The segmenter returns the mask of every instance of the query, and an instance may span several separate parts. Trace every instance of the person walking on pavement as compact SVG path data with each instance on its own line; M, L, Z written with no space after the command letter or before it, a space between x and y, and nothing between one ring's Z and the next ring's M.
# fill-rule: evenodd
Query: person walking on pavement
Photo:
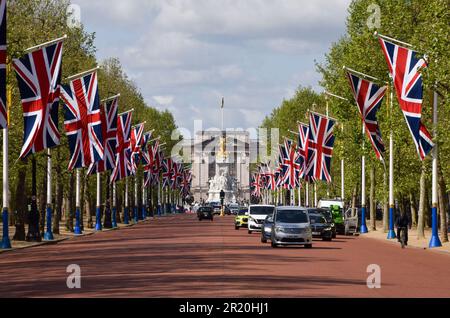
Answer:
M396 222L397 232L397 236L398 242L401 242L401 235L403 230L405 234L405 238L404 245L407 246L408 244L408 229L410 229L410 220L408 215L405 211L401 211L397 216Z

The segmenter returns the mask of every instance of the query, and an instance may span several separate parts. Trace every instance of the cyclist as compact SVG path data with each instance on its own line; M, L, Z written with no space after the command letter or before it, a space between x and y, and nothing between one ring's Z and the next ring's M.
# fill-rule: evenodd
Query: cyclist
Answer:
M410 226L410 221L408 216L406 212L405 211L401 211L397 218L396 222L397 230L397 236L398 242L401 242L401 237L402 231L405 231L405 241L404 243L406 247L408 244L408 229Z

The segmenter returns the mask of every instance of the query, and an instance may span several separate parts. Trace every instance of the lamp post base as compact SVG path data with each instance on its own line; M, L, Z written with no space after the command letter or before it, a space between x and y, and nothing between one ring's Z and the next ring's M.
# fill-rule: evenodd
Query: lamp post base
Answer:
M388 234L387 239L389 240L396 239L396 235L394 230L392 229L388 231Z
M2 213L3 229L3 234L2 238L1 247L3 249L10 249L12 248L11 243L9 237L9 224L8 209L6 208L4 208Z
M360 233L362 234L366 234L368 233L368 229L366 225L366 208L364 207L362 207L362 214L361 218L362 218L361 222Z
M125 207L124 212L124 221L123 223L127 225L129 224L129 208L127 207Z
M102 231L102 227L101 212L101 207L96 207L96 225L95 230L98 231Z
M77 207L76 210L76 224L74 230L74 234L79 235L83 234L81 228L81 221L80 223L81 217L81 211L79 207Z
M118 227L117 222L117 217L116 219L117 214L117 210L114 206L112 209L112 228L116 228Z

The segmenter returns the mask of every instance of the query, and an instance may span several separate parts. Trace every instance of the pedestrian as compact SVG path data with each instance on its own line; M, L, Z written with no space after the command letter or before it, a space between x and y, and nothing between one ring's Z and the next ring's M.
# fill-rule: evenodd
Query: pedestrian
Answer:
M406 212L407 211L399 211L401 212L397 214L396 222L395 222L397 229L397 236L398 242L401 242L401 237L402 231L405 231L405 241L404 243L406 247L408 244L408 229L412 228L411 227L411 224L409 216Z

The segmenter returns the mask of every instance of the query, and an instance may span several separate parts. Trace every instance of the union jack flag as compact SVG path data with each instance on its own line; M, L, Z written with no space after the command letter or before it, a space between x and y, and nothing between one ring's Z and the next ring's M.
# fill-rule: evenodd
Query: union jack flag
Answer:
M80 78L74 80L68 85L62 85L61 96L65 104L65 128L68 138L71 155L68 170L87 167L93 163L101 160L104 155L102 132L102 124L100 110L100 104L98 92L97 71Z
M182 176L183 168L182 163L174 162L172 180L172 189L174 190L179 186L182 181Z
M298 148L297 148L300 158L300 165L301 167L299 173L299 177L302 178L307 179L305 175L307 160L308 162L308 155L309 133L309 126L303 123L298 123L298 129L299 133L298 138Z
M262 196L261 189L261 175L258 173L252 176L251 191L252 196L256 198L260 198Z
M264 184L266 189L274 191L277 188L276 185L275 175L270 166L270 163L266 163L265 166L264 176L265 180Z
M117 142L117 133L118 111L118 101L119 97L115 97L105 102L101 107L100 112L102 124L102 134L103 138L104 154L103 158L99 162L91 164L88 170L88 175L110 171L115 168L115 161Z
M191 187L192 181L192 172L190 169L187 169L183 170L183 171L181 188L183 196L186 197L190 194Z
M308 146L308 162L305 174L313 180L322 180L330 183L332 181L331 176L331 162L335 138L333 131L336 122L330 118L314 113L310 113L310 124Z
M163 188L167 188L168 187L172 188L173 179L174 171L174 163L172 159L173 158L167 158L162 161L162 166L163 174L162 172L163 181L163 185L162 183Z
M362 119L363 120L366 132L378 159L383 161L383 155L385 151L385 147L382 138L376 115L381 106L387 90L387 86L381 87L371 82L357 76L350 72L346 72L353 92L353 94L356 102Z
M279 145L278 164L278 166L274 174L276 179L276 184L277 188L281 188L283 185L283 178L286 171L286 167L283 164L283 158L287 157L287 153L286 149L283 145Z
M150 158L153 158L153 163L151 167L151 171L152 185L158 185L160 182L160 174L162 167L163 154L162 153L160 149L160 144L159 140L157 140L154 145L153 147L149 147Z
M419 58L418 53L412 50L400 46L390 42L380 37L379 40L393 79L399 103L402 110L417 150L420 159L423 161L434 146L431 135L421 120L421 115L423 99L423 83L421 71L428 66L423 58Z
M55 147L60 144L60 134L58 130L58 107L60 96L61 66L63 43L64 42L60 41L39 49L30 53L19 59L15 59L13 63L17 76L22 103L24 122L24 141L20 156L22 160L31 154L39 152L45 149Z
M116 182L120 180L130 176L132 174L131 157L130 141L132 114L132 112L128 112L118 116L117 131L116 164L111 176L111 182Z
M131 139L130 148L132 152L131 155L132 174L135 175L137 172L141 151L141 147L143 143L144 129L144 124L140 124L132 128L131 135Z
M7 53L7 25L6 4L7 0L0 0L0 129L7 128L8 124L8 119L6 100L6 75Z
M298 152L294 143L290 140L285 139L285 143L285 147L284 145L285 150L283 153L283 159L282 163L286 168L284 172L283 179L283 184L289 189L296 189L299 185L299 172L301 169L302 159Z

